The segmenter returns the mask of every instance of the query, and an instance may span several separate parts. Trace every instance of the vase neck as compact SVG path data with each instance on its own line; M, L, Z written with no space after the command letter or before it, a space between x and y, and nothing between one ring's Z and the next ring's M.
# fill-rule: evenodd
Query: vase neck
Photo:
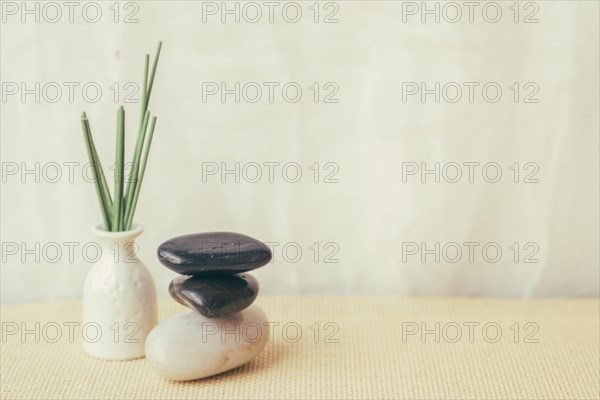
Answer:
M98 243L103 249L127 256L135 255L138 251L138 246L135 242L137 237L144 231L140 226L135 226L132 230L121 232L110 232L103 230L99 227L95 227L93 231L97 239Z

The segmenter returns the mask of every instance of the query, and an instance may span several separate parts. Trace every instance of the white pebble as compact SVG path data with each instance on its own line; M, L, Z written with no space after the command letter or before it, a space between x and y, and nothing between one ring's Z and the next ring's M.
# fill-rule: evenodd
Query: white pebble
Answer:
M160 375L170 380L183 381L199 379L221 373L249 362L261 353L268 341L269 330L265 313L255 304L241 312L219 318L207 318L196 312L191 312L179 315L165 321L156 326L147 337L145 347L146 358L151 367Z

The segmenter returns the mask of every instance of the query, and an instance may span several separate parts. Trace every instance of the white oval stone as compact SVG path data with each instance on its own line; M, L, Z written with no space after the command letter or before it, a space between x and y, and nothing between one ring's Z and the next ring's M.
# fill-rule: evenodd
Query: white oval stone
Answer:
M173 317L159 324L151 331L146 340L145 347L146 358L152 368L160 375L168 379L179 381L195 380L221 373L244 364L255 358L266 346L269 336L269 330L265 313L257 305L253 305L238 313L219 318L207 318L196 312L190 312Z

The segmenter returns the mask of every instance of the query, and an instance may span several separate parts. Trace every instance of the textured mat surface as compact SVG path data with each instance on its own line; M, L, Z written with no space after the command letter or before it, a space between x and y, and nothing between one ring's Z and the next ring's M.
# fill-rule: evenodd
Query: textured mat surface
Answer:
M85 355L81 349L82 329L80 322L81 304L76 302L1 307L2 333L0 375L1 399L106 399L291 398L300 399L335 398L391 398L588 399L600 398L600 342L599 321L600 309L598 300L513 300L450 298L262 297L256 301L266 312L272 324L273 333L272 341L258 358L245 366L205 380L180 383L169 382L154 374L143 359L121 362L96 360ZM186 310L172 301L162 300L159 306L161 320Z

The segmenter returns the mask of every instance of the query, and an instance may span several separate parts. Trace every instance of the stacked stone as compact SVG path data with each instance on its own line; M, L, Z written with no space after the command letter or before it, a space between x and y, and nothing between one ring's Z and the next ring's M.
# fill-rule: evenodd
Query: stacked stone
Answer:
M193 380L220 373L248 362L261 352L268 340L267 318L258 306L252 304L257 297L259 288L258 281L247 272L265 265L272 259L271 250L263 243L246 235L225 232L184 235L168 240L159 246L158 259L163 265L179 274L169 285L169 293L175 301L193 310L193 312L177 316L160 324L152 330L146 341L146 357L150 364L160 375L173 380Z

